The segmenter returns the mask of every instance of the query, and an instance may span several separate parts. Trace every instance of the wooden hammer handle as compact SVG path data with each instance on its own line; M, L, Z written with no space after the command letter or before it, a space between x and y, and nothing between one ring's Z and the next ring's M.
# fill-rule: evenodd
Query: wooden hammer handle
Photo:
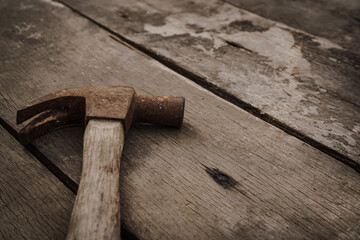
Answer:
M95 239L99 240L106 239L120 239L120 201L119 184L120 162L124 141L124 132L122 123L120 121L94 119L89 121L84 134L83 162L82 173L78 191L72 213L67 238L68 240L77 239Z

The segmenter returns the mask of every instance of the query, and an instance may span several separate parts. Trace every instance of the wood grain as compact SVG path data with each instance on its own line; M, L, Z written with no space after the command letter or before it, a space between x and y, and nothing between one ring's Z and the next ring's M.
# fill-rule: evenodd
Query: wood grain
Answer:
M217 0L175 1L146 0L136 1L116 0L96 1L63 0L63 2L90 18L151 52L151 54L173 68L178 70L196 81L209 83L212 88L236 102L246 108L255 108L259 116L266 114L268 120L275 119L297 133L308 137L310 142L315 141L313 145L322 144L360 163L360 100L359 96L360 62L359 51L351 51L334 41L314 35L262 17ZM351 29L346 28L342 31L353 32L352 41L358 43L359 28L353 24ZM351 49L359 49L356 44ZM328 24L325 20L321 25ZM336 19L342 19L341 15Z
M77 239L87 239L102 240L120 239L120 199L119 188L120 162L124 141L124 131L121 121L93 119L88 122L84 136L83 165L80 183L72 213L67 238L68 240Z
M0 125L0 226L0 239L14 240L23 239L64 239L70 217L72 204L74 200L74 194L68 189L50 172L43 166L15 139L3 128Z
M146 125L135 125L130 131L125 143L120 176L121 214L124 225L140 239L330 239L355 239L360 237L359 223L360 219L360 176L354 170L306 144L216 96L150 58L120 43L100 28L67 8L41 1L6 1L0 9L1 25L0 115L17 130L22 126L15 126L15 110L33 99L59 89L92 84L113 85L131 85L141 94L185 96L186 100L184 126L179 130ZM42 152L66 173L78 182L81 174L82 128L69 128L56 131L38 139L35 144ZM20 33L16 26L24 28ZM37 40L30 36L38 36Z
M291 0L287 1L277 0L264 1L260 0L225 0L228 2L243 9L253 12L267 18L284 23L292 27L303 30L314 35L326 38L357 54L360 54L360 45L359 41L360 37L360 2L357 0L307 0L301 1Z

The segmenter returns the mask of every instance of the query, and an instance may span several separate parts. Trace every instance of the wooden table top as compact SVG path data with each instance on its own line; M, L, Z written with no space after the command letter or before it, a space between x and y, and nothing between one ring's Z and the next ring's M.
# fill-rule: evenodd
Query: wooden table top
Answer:
M23 125L16 125L16 111L31 100L60 89L90 85L130 85L143 94L184 96L186 100L184 124L180 130L137 124L130 131L125 143L121 166L121 210L123 239L360 239L360 21L360 4L358 0L305 1L191 0L178 1L141 0L137 1L113 0L60 0L0 0L0 234L0 239L64 239L81 173L83 127L73 127L59 129L37 139L27 147L22 146L15 137Z

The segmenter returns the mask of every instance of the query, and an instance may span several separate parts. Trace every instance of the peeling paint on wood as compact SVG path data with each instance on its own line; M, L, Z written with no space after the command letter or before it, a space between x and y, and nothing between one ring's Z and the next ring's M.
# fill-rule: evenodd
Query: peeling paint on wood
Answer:
M135 2L123 1L89 1L65 0L66 3L132 41L151 50L202 79L211 83L283 123L291 128L360 163L360 136L352 130L360 125L360 97L358 93L360 89L360 57L344 48L341 44L295 29L284 24L272 21L225 3L213 0L181 1L166 1L144 0Z
M360 1L356 0L308 0L300 1L292 0L288 1L276 0L268 0L265 2L261 0L225 0L225 1L241 8L255 13L267 18L284 23L295 28L305 31L318 36L324 37L359 55L360 53Z

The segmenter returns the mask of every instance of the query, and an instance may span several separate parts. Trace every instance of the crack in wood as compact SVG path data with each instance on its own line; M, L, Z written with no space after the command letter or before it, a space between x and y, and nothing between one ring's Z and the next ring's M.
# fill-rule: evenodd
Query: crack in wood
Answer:
M250 53L253 53L253 51L247 48L246 48L240 44L230 41L226 40L225 42L229 45L240 49L243 50L244 50Z

